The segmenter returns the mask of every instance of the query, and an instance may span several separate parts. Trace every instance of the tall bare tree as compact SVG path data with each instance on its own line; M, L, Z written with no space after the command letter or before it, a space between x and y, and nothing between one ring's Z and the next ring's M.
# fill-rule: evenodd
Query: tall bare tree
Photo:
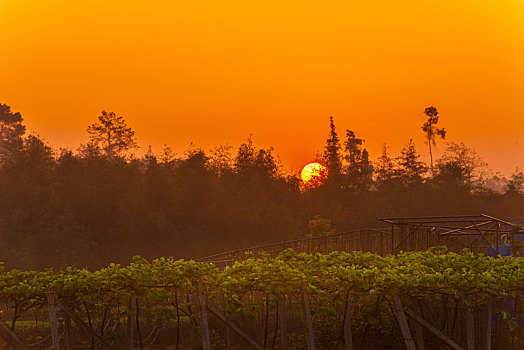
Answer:
M432 149L432 145L436 147L436 140L438 136L445 140L446 132L444 128L438 128L437 125L439 118L437 109L432 106L425 109L424 113L428 118L421 128L425 132L426 136L426 142L429 146L430 158L430 168L433 175L434 170Z

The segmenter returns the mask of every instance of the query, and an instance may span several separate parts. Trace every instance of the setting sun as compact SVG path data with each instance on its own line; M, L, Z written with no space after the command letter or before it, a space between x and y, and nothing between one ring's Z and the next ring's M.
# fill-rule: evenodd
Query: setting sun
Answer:
M301 172L301 177L302 181L306 184L310 182L315 179L318 179L326 174L326 167L318 163L310 163L303 168Z

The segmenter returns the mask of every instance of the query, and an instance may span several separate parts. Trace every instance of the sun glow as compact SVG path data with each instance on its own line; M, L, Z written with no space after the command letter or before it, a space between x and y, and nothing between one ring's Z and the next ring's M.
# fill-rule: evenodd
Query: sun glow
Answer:
M309 163L302 169L301 174L301 178L304 184L311 184L309 183L320 181L325 174L327 170L326 167L321 164L317 163Z

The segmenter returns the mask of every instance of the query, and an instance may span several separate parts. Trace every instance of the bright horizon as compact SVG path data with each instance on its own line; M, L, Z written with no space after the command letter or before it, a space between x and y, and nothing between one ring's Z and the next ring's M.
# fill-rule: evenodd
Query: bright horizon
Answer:
M380 155L382 143L386 142L395 156L411 137L427 162L429 158L422 130L424 108L435 105L440 115L439 126L447 129L449 141L462 142L475 150L493 169L509 176L517 166L524 170L524 0L469 1L438 3L427 1L266 1L257 3L198 1L192 2L154 1L149 2L129 1L1 0L0 5L0 67L2 74L0 101L22 113L29 131L35 131L54 146L75 149L87 140L86 128L105 110L122 115L136 132L142 155L150 144L158 154L165 143L181 155L191 142L206 150L226 143L237 146L251 134L258 147L274 146L286 169L296 173L322 150L329 131L329 116L333 114L339 135L344 140L345 129L354 130L374 159ZM438 142L437 158L444 149L444 142Z

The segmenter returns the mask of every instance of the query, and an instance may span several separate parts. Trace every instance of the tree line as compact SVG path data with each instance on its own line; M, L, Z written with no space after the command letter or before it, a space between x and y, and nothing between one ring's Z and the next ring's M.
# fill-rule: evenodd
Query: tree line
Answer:
M227 250L327 233L377 225L376 217L486 213L513 221L521 221L524 208L524 175L518 170L509 179L487 178L486 165L474 151L461 143L447 143L441 157L428 165L422 159L411 139L396 157L384 145L382 153L372 162L363 139L350 129L340 137L332 117L329 121L328 136L324 149L316 156L327 168L327 173L319 181L303 185L297 175L286 172L272 148L259 148L249 136L237 149L225 144L208 151L192 145L180 156L167 146L157 155L149 149L141 158L131 154L138 147L135 133L122 116L103 111L96 121L87 127L89 141L76 150L56 149L34 134L27 134L22 116L4 104L0 104L0 258L10 267L31 269L49 267L63 268L73 265L96 268L115 262L127 263L133 255L141 255L149 259L161 256L193 258ZM424 111L427 119L422 129L433 151L438 138L445 138L445 130L437 128L438 112L433 106ZM496 191L492 185L496 179L500 187Z

